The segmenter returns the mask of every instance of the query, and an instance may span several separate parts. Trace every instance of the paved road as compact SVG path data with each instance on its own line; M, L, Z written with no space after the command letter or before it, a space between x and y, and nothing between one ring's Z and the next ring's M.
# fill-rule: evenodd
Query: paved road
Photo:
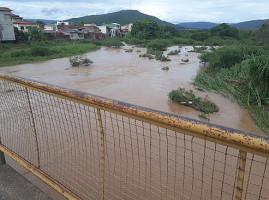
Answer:
M52 200L49 196L45 194L39 189L20 174L17 172L12 168L6 164L1 166L0 167L0 199L3 200Z

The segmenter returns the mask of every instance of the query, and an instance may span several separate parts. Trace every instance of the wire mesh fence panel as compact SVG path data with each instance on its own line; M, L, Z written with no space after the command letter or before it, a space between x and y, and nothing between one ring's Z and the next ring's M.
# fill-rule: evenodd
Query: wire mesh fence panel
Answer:
M100 106L96 108L44 92L31 89L12 83L0 80L0 111L1 144L14 152L38 168L82 199L109 199L219 199L236 199L238 174L242 157L238 149L219 144L182 133L168 126L164 128L134 117L129 117L120 112L107 111ZM268 199L269 193L269 177L268 158L251 153L247 153L244 175L243 199Z
M234 197L237 168L238 162L238 150L227 147L172 131L143 122L104 111L102 115L104 123L106 157L105 192L106 199L231 199Z
M37 159L36 148L34 138L34 133L33 126L30 115L29 110L29 105L27 100L27 96L24 87L10 83L0 80L0 116L1 138L1 143L3 144L14 152L22 157L29 162L36 166L37 166Z

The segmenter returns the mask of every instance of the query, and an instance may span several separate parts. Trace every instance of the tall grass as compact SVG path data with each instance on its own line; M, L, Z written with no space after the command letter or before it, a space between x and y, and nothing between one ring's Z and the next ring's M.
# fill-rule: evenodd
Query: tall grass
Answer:
M217 73L211 73L211 67L207 68L205 71L201 72L197 75L195 79L194 84L198 89L203 90L212 90L217 91L225 96L231 97L235 99L239 104L249 109L250 113L252 117L256 123L265 133L269 135L269 93L268 89L269 83L269 59L268 55L264 55L256 56L252 55L240 63L235 65L230 68L224 68L220 69Z
M1 44L0 47L1 51L0 58L0 66L6 66L26 63L38 61L42 61L55 58L65 57L73 55L80 54L95 50L100 48L94 44L90 43L82 43L78 41L73 42L71 41L44 41L42 42L28 42L13 44Z

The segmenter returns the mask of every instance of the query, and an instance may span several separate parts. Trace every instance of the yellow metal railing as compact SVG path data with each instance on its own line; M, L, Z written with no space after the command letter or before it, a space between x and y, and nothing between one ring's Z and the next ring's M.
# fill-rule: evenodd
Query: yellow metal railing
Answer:
M268 167L269 147L269 137L261 136L194 120L84 93L77 91L38 82L4 73L0 73L0 150L23 166L49 185L69 199L269 199L269 171Z

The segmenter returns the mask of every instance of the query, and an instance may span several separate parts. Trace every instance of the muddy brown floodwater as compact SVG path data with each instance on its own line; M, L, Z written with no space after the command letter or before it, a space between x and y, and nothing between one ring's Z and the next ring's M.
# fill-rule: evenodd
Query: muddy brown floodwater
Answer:
M146 49L126 45L121 48L109 48L103 47L99 50L86 54L86 56L95 62L89 67L70 67L69 58L55 59L43 62L5 67L1 67L1 70L7 72L32 79L70 88L130 103L184 116L197 119L199 113L193 109L170 101L168 97L168 92L181 86L187 89L194 89L193 85L190 84L200 68L198 54L193 52L187 52L194 48L190 46L184 46L180 48L176 46L169 47L165 54L171 50L180 49L181 53L179 55L169 56L171 62L162 62L139 57L139 55L145 53ZM259 134L264 134L252 121L247 111L241 108L235 103L217 94L194 91L199 95L204 96L208 93L209 98L215 102L220 108L220 112L210 115L210 122L221 125L242 130ZM130 49L134 49L132 53L125 52L125 49ZM189 63L183 63L181 59L189 59ZM166 66L170 67L168 71L160 70Z

